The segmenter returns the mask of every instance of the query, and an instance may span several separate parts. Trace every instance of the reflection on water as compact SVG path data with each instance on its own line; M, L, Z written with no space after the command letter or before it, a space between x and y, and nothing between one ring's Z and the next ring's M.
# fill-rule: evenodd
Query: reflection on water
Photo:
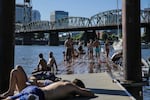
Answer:
M63 60L63 53L62 53L65 49L63 45L59 46L39 46L36 45L32 46L15 46L15 65L19 65L18 64L23 66L26 72L26 73L30 75L32 70L37 66L38 60L39 58L38 57L39 53L43 53L45 59L48 60L48 54L51 50L53 52L56 59L58 66ZM144 59L148 59L146 58L150 57L150 49L143 49L142 52L142 56ZM67 69L65 68L67 67L63 67L66 65L63 66L60 68L59 69L63 70L68 70L68 73L72 73L72 70L68 65ZM76 71L77 74L79 70L80 73L82 68L83 69L82 67L77 67L76 69L77 73ZM113 52L113 51L112 49L110 54L114 53Z

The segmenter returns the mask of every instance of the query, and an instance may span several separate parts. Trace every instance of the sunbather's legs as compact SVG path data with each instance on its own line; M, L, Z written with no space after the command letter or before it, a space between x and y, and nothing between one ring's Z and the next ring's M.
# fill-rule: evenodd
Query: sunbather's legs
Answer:
M14 70L13 68L12 71L10 73L9 87L8 91L3 94L3 95L1 96L6 97L10 95L13 95L15 90L16 90L16 86L19 92L26 87L27 77L22 67L21 66L17 66Z
M23 89L27 86L26 83L28 80L27 76L24 70L21 66L17 66L16 69L17 71L15 75L17 76L15 76L16 78L16 84L19 92L23 90L21 89Z

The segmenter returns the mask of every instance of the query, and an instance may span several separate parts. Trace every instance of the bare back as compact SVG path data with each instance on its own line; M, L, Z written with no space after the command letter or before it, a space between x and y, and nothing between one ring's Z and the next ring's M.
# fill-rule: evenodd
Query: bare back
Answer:
M49 67L53 66L53 65L55 61L56 60L52 57L50 58L49 59L47 64Z
M43 88L41 88L43 91L45 95L45 97L47 100L56 99L70 97L75 96L76 94L84 96L94 96L94 94L85 89L81 88L80 88L77 86L69 82L65 82L59 81L60 82L56 82Z
M39 60L39 66L41 70L47 70L47 64L46 60L42 58L42 59Z

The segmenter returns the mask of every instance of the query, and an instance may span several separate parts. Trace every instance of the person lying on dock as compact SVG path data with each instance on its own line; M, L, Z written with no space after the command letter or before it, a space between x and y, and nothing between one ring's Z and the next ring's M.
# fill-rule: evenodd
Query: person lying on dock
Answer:
M90 91L84 88L84 83L82 81L78 80L77 80L73 83L74 82L65 81L61 81L55 82L43 87L39 87L35 84L36 85L27 85L26 82L28 82L28 79L26 74L24 70L21 66L17 66L16 68L11 71L10 76L10 80L9 87L8 91L0 95L0 99L5 98L2 100L15 100L17 99L30 100L30 98L34 98L36 100L35 98L40 98L38 99L41 100L47 100L62 99L77 96L81 96L96 97L93 95L95 94ZM14 91L17 89L19 93L14 95Z

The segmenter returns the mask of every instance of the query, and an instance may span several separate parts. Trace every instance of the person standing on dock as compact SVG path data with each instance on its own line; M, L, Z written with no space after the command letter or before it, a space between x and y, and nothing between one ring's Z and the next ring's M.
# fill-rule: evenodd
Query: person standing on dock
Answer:
M71 50L71 57L73 61L75 57L74 46L74 41L72 37L70 42Z
M91 38L90 40L87 44L88 52L89 59L93 59L93 40Z
M65 54L66 52L65 56L66 58L65 59L66 61L70 61L72 57L72 42L70 37L68 37L64 44L66 48Z
M100 43L97 38L93 43L93 44L95 48L95 54L96 58L99 58L100 56Z
M54 64L55 66L56 71L57 73L58 69L56 61L54 55L53 57L53 52L50 52L49 55L49 59L47 65L48 70L52 72L53 74L54 72Z
M105 42L105 50L106 56L108 59L110 48L109 40L107 39Z
M83 45L83 41L81 39L78 44L79 57L81 58L81 55L84 54Z

